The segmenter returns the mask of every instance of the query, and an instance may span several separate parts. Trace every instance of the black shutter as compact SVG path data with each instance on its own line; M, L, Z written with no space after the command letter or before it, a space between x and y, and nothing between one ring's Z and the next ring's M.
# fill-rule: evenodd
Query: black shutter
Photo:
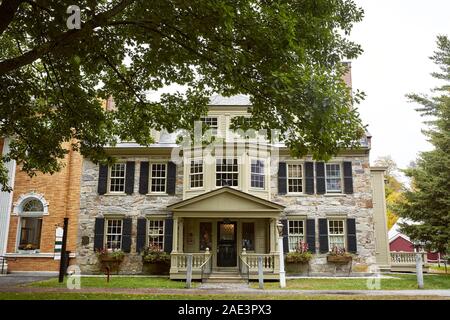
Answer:
M343 162L344 183L344 193L347 194L352 194L353 192L353 183L352 166L352 162Z
M282 233L283 237L283 251L284 253L288 253L289 251L288 226L288 220L286 219L282 220L281 219L282 226L283 224L283 229Z
M357 251L356 229L356 223L355 219L347 219L347 248L348 246L347 251L351 253L356 253Z
M176 164L173 162L168 162L167 182L167 193L170 195L175 195L176 185Z
M94 250L99 250L103 249L104 235L104 227L105 219L103 218L96 218L95 220L94 233Z
M164 228L165 226L164 235L164 251L167 253L171 253L172 249L173 228L173 219L171 218L166 218L165 221Z
M141 252L146 246L146 237L147 219L145 218L138 218L137 221L137 227L136 246L136 252Z
M322 162L316 162L316 188L317 194L325 194L326 190L325 185L325 164Z
M149 181L149 162L141 162L140 167L139 187L139 193L142 194L146 194L148 193Z
M315 220L313 219L307 219L306 222L306 241L308 245L308 251L312 253L315 253Z
M305 162L305 193L308 194L314 194L314 163L312 162Z
M131 244L132 224L132 218L124 218L123 220L122 239L122 251L126 253L132 252L131 251Z
M98 194L102 195L106 193L107 192L107 188L108 170L108 166L106 165L101 164L100 166L99 164L99 169L98 188Z
M328 240L328 226L327 219L319 219L319 249L320 253L326 253L329 251Z
M286 179L287 181L286 163L284 162L279 162L278 175L278 194L281 195L285 195L287 192L287 184Z
M128 161L126 164L126 169L125 188L125 193L129 195L133 194L134 188L134 184L135 166L135 162L133 161Z

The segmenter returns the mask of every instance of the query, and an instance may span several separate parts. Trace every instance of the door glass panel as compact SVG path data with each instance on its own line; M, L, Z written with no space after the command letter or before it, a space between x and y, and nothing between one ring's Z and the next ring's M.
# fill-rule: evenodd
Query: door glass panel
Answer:
M220 240L223 241L233 241L234 239L234 229L235 225L233 224L220 224Z
M242 246L247 250L251 250L251 251L255 250L254 242L255 236L254 227L254 223L242 223Z

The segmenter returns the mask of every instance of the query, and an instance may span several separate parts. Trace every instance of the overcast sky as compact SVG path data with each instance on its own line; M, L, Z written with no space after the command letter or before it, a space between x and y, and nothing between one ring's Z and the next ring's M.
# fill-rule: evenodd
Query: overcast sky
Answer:
M400 167L406 167L416 156L419 151L429 150L431 146L420 131L426 126L422 123L423 119L414 109L414 105L406 101L405 94L410 92L425 93L438 84L429 74L437 69L429 59L436 47L435 41L438 34L446 34L450 36L450 0L355 0L355 2L365 10L365 19L355 26L351 38L362 45L365 53L352 63L353 88L363 90L367 95L366 100L362 102L359 108L363 120L373 137L371 157L372 163L378 156L391 155Z

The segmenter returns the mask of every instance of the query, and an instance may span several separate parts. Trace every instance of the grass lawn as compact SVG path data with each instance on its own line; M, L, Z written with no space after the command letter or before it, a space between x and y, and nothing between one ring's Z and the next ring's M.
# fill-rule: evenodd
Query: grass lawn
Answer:
M445 298L434 296L374 296L352 295L236 295L229 294L223 295L198 295L174 294L170 295L166 294L157 295L131 294L91 293L0 293L0 300L441 300Z
M436 271L440 272L445 273L445 266L441 265L442 266L431 266L430 269L434 270L432 271ZM449 275L450 273L450 265L447 265L447 271Z
M368 279L323 279L305 278L303 279L291 279L287 280L287 289L310 290L368 290L367 283ZM385 278L381 279L381 290L398 290L417 289L417 284L416 275L412 274L395 274L391 276L398 278L399 279L393 279ZM450 274L434 274L432 275L424 275L424 289L450 289ZM264 289L279 289L279 282L268 282L264 284ZM253 282L250 286L257 288L258 284Z
M88 288L128 288L132 289L139 288L185 288L185 282L181 281L176 281L163 277L117 277L111 276L109 283L106 281L106 277L81 277L81 287ZM58 283L58 278L51 278L53 279L30 283L24 286L48 288L66 287L67 278L66 277L63 283ZM193 282L191 287L196 287L197 283Z

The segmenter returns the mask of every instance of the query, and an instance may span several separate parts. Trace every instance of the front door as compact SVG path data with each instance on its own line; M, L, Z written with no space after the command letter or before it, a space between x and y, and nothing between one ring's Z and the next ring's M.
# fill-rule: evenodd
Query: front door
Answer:
M236 235L237 226L236 222L231 222L227 223L223 222L218 222L218 233L217 266L220 267L236 267L237 265Z

